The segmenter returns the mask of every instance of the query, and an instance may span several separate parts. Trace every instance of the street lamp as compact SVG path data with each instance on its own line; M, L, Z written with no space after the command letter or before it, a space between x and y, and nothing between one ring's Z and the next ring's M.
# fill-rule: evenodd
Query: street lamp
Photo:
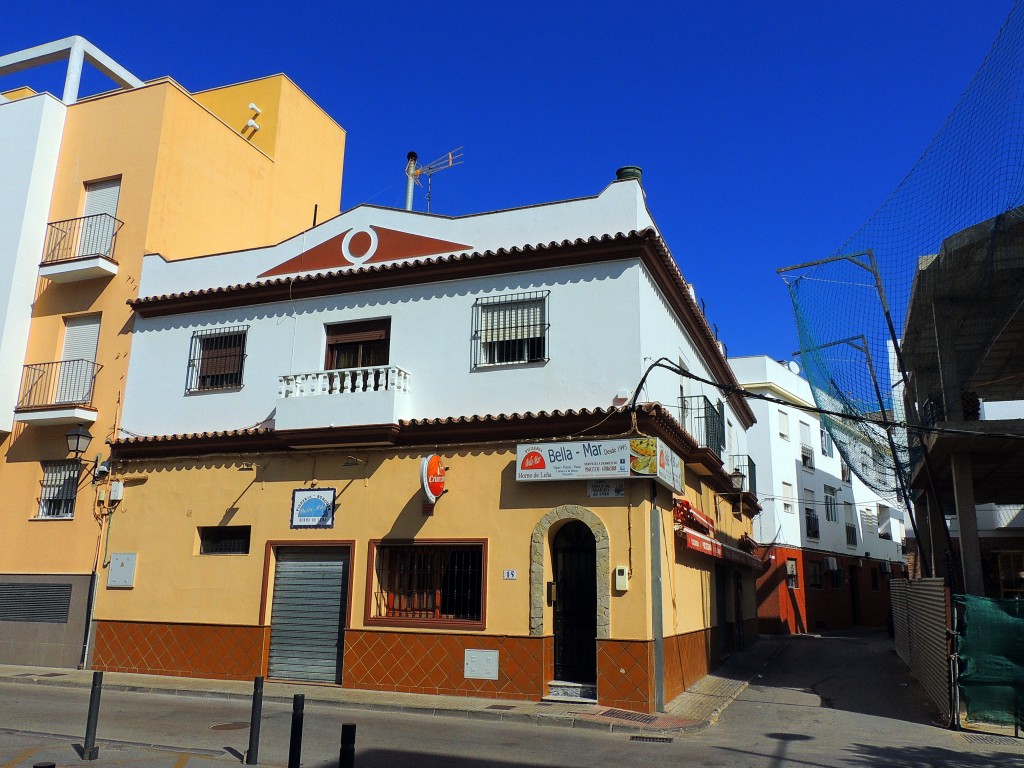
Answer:
M743 472L741 472L739 468L735 468L729 476L734 491L738 493L742 491L744 486L745 476Z
M85 429L84 425L80 424L66 433L68 451L75 454L76 459L81 457L83 453L87 450L92 438L91 434Z

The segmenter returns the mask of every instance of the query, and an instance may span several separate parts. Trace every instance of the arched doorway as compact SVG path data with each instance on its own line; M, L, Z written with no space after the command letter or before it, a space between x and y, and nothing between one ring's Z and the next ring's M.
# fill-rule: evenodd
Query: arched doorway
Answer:
M557 680L591 685L596 683L597 600L596 539L589 527L578 520L570 520L558 529L552 542L552 560L555 588L553 603L554 619L554 654L555 676Z

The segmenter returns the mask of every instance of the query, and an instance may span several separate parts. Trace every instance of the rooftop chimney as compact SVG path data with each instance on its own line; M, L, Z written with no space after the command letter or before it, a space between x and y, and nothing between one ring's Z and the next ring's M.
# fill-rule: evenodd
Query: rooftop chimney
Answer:
M642 175L642 169L638 166L625 166L616 170L616 178L618 181L635 179L640 183Z

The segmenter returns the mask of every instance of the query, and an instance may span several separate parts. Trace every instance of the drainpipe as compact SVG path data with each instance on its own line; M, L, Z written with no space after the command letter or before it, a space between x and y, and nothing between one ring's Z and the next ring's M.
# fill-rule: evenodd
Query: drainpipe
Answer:
M661 526L660 511L657 504L658 488L656 482L651 480L651 509L650 524L651 560L652 627L654 658L654 684L655 710L662 713L665 709L664 670L665 666L664 657L663 596L662 589Z

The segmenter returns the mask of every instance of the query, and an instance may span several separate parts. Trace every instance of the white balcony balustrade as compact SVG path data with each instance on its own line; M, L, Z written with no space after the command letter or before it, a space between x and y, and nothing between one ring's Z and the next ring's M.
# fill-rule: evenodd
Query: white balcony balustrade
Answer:
M402 368L391 365L286 374L279 377L278 399L275 425L278 430L301 429L369 424L395 423L400 419L408 417L407 408L410 389L410 374Z

